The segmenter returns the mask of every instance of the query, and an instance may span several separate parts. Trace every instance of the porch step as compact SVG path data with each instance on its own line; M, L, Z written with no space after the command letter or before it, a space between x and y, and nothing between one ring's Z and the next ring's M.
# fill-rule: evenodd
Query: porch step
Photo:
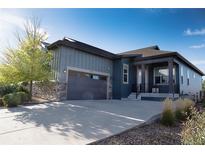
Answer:
M140 93L141 100L145 100L156 101L162 101L166 99L167 97L171 98L175 97L173 98L175 99L179 98L179 94L175 93L173 97L173 94L163 93Z
M167 98L167 97L172 98L173 96L173 94L165 93L140 93L141 97L154 97ZM175 93L174 96L174 98L179 98L179 94Z
M128 97L128 99L136 99L136 93L131 93Z
M123 98L120 100L127 100L134 101L141 100L138 98L136 98L136 93L132 92L134 93L131 93L127 98Z
M136 100L134 101L139 100L143 100L158 101L162 101L168 97L171 98L173 98L173 94L163 93L140 93L137 97L136 99L136 93L132 93L126 98L122 98L122 100ZM175 99L179 98L179 94L175 93L174 95L174 99Z

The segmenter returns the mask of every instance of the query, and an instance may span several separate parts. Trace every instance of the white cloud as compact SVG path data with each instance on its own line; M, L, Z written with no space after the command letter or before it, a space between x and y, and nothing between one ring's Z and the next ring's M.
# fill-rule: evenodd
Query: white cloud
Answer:
M1 26L5 26L7 23L7 25L10 24L18 27L22 29L24 28L25 19L21 17L10 14L4 14L0 15L0 22Z
M8 11L4 11L0 10L0 60L3 54L3 50L5 50L6 46L7 48L9 43L12 47L13 46L16 44L16 40L14 35L16 31L20 31L24 29L24 26L27 20L27 19L17 14L12 14ZM49 35L46 33L45 29L41 28L39 30L40 33L45 34L45 39L47 39ZM28 22L31 24L33 24L30 21Z
M189 28L188 29L184 31L184 34L189 36L198 35L205 35L205 28L192 30Z
M197 49L204 48L205 46L205 44L199 44L201 45L196 45L190 46L190 48Z
M25 19L19 16L12 14L7 11L1 11L0 9L0 57L2 60L3 52L8 45L10 44L11 46L15 45L16 40L15 39L14 33L19 30L22 30L24 27Z

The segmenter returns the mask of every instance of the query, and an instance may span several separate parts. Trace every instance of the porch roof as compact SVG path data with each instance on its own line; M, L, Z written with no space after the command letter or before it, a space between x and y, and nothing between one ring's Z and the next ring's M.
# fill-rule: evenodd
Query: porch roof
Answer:
M137 54L142 56L140 57L148 57L152 56L165 54L170 53L171 53L171 51L167 51L161 50L160 49L157 45L153 46L152 46L144 48L133 50L121 53L118 54L121 55L135 55Z
M204 76L204 73L189 61L177 52L169 52L167 53L161 54L145 57L136 57L135 60L134 64L153 63L160 62L164 62L174 58L177 59L178 59L183 63L187 65L191 68L197 72L202 76Z

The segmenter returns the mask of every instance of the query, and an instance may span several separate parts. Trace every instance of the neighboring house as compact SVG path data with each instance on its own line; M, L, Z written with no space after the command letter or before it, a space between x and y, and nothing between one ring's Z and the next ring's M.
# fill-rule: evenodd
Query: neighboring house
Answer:
M174 52L160 50L158 46L154 46L122 53L118 54L114 54L109 52L92 46L69 38L64 38L63 40L59 40L47 46L48 49L52 50L54 58L53 57L52 67L54 71L54 79L63 85L61 89L63 94L61 99L69 99L73 100L78 99L116 99L127 98L130 94L134 94L136 96L140 94L145 94L151 96L150 94L155 94L155 96L161 96L159 95L168 96L174 94L178 96L181 94L195 95L199 96L202 89L202 76L205 74L178 53Z

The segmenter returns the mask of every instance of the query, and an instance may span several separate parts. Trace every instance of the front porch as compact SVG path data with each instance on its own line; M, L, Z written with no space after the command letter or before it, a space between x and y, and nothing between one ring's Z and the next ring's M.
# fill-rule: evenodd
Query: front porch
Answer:
M136 83L132 85L132 92L135 92L137 96L140 94L144 96L155 97L179 97L179 65L175 62L173 58L163 58L159 59L150 60L136 61L134 65L136 69L135 73L136 77Z

